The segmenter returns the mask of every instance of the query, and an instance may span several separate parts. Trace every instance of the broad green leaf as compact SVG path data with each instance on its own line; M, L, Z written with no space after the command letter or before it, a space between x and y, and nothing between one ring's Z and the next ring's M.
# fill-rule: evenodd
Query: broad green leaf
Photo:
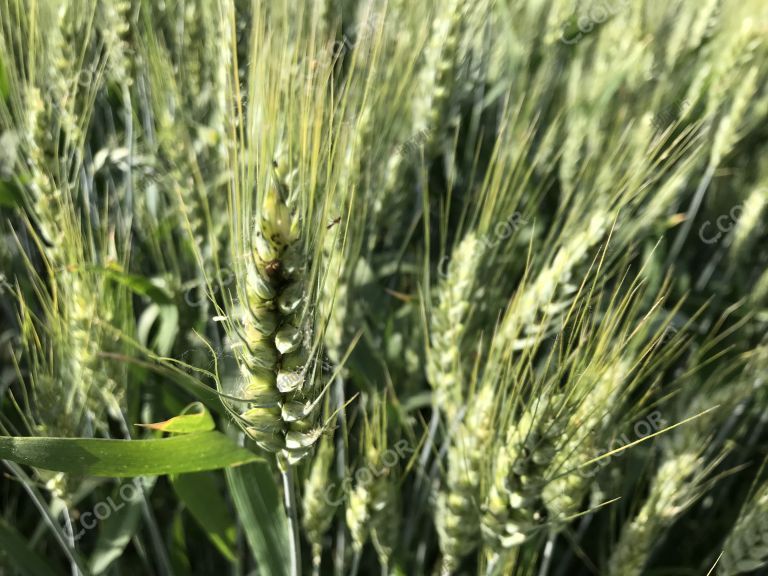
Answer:
M236 524L229 511L227 502L222 498L217 485L215 476L211 473L196 473L171 476L171 482L175 492L187 508L200 527L226 559L232 562L236 562Z
M228 482L237 514L259 569L259 573L268 576L279 576L288 574L290 559L287 518L273 472L267 462L259 462L240 467L225 470Z
M89 563L93 574L97 575L106 571L113 562L121 556L135 534L140 524L142 503L141 486L137 485L139 478L129 481L121 482L107 502L112 512L108 517L99 523L99 533L95 548L90 558Z
M4 554L9 561L9 563L17 572L23 576L47 576L56 574L53 570L43 559L40 555L29 547L25 538L13 527L0 517L0 557ZM0 573L3 573L1 565L0 567Z
M204 471L240 465L260 460L259 456L237 445L225 435L215 431L175 436L161 439L139 440L78 439L34 437L0 437L0 458L39 468L86 476L127 477L160 475Z
M195 402L184 409L181 415L173 417L163 422L148 424L137 425L159 431L183 434L201 432L205 432L215 429L215 424L210 414L201 402ZM195 409L196 412L189 414L187 412Z

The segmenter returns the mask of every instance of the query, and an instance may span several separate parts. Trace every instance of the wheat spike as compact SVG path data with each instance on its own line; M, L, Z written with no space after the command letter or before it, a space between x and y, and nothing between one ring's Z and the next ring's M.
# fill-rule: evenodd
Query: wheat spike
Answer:
M456 84L463 29L465 28L469 7L467 0L450 0L435 20L421 71L420 84L420 91L414 104L413 115L413 133L425 135L424 149L428 158L434 155L436 146L441 140L441 132L447 124L454 98L454 88Z
M320 441L312 465L311 471L304 485L303 508L303 526L312 548L313 558L313 564L319 569L323 544L323 537L332 524L338 504L336 498L335 482L332 477L331 470L334 458L333 436L325 435Z
M718 573L722 576L733 576L758 570L768 564L768 484L764 484L758 491L756 495L745 504L740 515L726 540L723 555L720 560Z
M451 572L456 568L461 559L468 555L480 542L480 518L482 461L492 438L493 432L491 425L496 404L493 386L485 385L473 398L463 421L453 438L447 457L447 472L445 489L438 495L436 514L436 524L443 554L443 572Z
M371 539L382 566L387 566L400 534L399 525L401 516L398 485L400 454L392 449L387 449L385 404L381 403L376 406L373 426L364 431L364 459L355 474L356 483L348 498L346 513L346 521L352 537L353 548L358 556L366 542Z
M728 215L731 219L736 221L733 236L733 241L730 247L730 251L735 261L743 258L757 239L761 231L761 223L763 214L768 206L768 187L762 183L751 191L737 212L733 208ZM733 219L734 215L739 217Z
M500 335L512 349L518 350L527 348L545 334L555 318L570 306L570 299L575 289L569 283L578 266L583 263L590 251L599 241L608 230L610 223L608 214L602 211L596 211L585 228L574 232L566 244L560 247L552 260L532 281L521 288L522 292L513 302L501 324ZM543 313L548 321L542 322L540 317ZM559 300L555 300L559 293Z
M449 422L453 421L463 402L468 378L468 372L463 353L467 348L464 336L471 317L472 308L480 293L478 286L478 274L483 257L484 247L474 233L469 233L462 240L453 253L446 275L438 287L438 303L432 314L431 343L428 364L429 381L435 391L437 405L443 409Z
M316 366L311 360L310 346L312 327L303 316L305 262L298 232L299 220L288 205L294 173L289 173L282 161L276 164L272 185L266 191L254 230L253 251L246 264L245 297L239 333L242 341L238 354L242 376L242 399L248 402L247 409L240 414L240 420L247 434L265 450L282 454L291 465L298 462L311 451L322 430L317 426L321 399Z
M618 361L596 377L596 383L587 393L586 397L575 407L568 423L567 430L574 431L558 449L547 475L550 479L543 490L543 499L547 507L550 519L554 522L562 522L580 511L580 506L594 481L587 473L583 466L606 448L600 444L605 436L604 431L611 422L611 415L617 397L621 391L621 383L626 377L631 367L629 361Z
M649 555L661 532L690 505L698 490L698 486L693 477L700 476L697 472L702 468L704 463L697 453L682 453L666 460L659 469L652 482L649 496L638 514L625 527L610 560L608 573L612 576L638 576L642 574Z
M565 419L558 417L563 398L559 395L536 399L509 429L505 439L500 439L495 451L496 456L491 485L483 506L482 531L486 544L493 550L499 553L522 544L543 526L547 519L545 509L541 500L541 492L545 484L544 476L554 457L556 444L563 431Z

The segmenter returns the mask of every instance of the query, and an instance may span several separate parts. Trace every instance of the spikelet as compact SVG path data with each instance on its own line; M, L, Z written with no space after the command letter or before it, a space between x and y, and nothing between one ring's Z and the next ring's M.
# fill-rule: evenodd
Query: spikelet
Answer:
M303 508L303 526L308 540L312 547L313 564L319 568L323 544L323 537L332 524L338 504L335 492L337 487L332 475L332 468L334 456L333 436L325 435L320 441L312 465L311 471L304 485Z
M489 490L483 505L482 530L485 543L497 553L519 546L540 529L547 520L546 511L541 500L541 492L545 484L544 476L554 457L556 444L563 431L566 419L557 417L563 400L560 394L537 399L523 411L518 421L511 425L505 439L500 439L496 448L495 467Z
M468 374L462 352L466 350L466 344L463 340L473 305L480 295L478 274L484 251L483 243L479 241L474 233L468 233L453 252L450 263L441 272L447 272L438 288L438 303L432 314L431 341L428 364L429 381L436 395L436 402L446 414L448 421L452 423L463 402Z
M481 482L482 462L492 439L492 423L496 399L493 386L485 385L470 402L466 416L453 438L447 457L447 467L446 488L437 496L436 525L443 554L443 572L451 572L456 568L461 560L475 549L480 543L480 528Z
M758 570L768 564L768 484L764 484L758 491L756 495L745 504L740 515L725 542L724 551L718 566L718 573L722 576L733 576Z
M283 162L276 164L272 183L266 191L253 233L252 252L247 258L243 308L239 333L242 343L237 349L242 378L241 400L248 402L247 408L240 413L240 422L246 433L264 450L281 454L289 464L294 464L309 454L321 433L318 423L321 396L315 364L310 357L311 327L303 317L305 292L304 280L306 266L299 237L299 220L289 207L291 187L297 172L289 174Z

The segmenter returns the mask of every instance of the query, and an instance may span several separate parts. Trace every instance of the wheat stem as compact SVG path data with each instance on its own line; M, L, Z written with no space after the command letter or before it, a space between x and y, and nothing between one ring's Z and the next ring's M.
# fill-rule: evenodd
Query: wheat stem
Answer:
M294 466L285 462L280 462L281 474L283 482L285 507L289 525L289 546L291 553L291 557L290 572L291 576L302 576L301 549L299 531L299 522L297 508L297 503L294 478ZM279 461L284 460L279 457Z

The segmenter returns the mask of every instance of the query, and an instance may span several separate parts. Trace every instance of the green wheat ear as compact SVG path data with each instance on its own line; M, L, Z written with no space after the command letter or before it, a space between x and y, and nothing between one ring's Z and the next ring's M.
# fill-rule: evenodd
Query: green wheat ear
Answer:
M352 537L352 545L358 558L366 542L370 539L383 566L387 566L396 547L400 532L400 522L401 518L399 481L400 477L400 469L399 458L394 458L394 451L389 448L387 434L387 402L379 396L374 396L374 412L370 423L366 422L363 434L362 460L355 474L356 482L348 498L346 513L346 521Z
M768 564L768 484L764 484L757 493L744 507L737 521L725 543L724 552L719 565L719 574L723 576L733 576L758 570Z
M466 353L466 339L467 325L470 321L473 308L480 292L478 276L485 249L474 233L469 233L462 240L454 251L446 276L439 285L437 291L437 305L432 309L429 358L427 367L428 379L434 391L437 403L445 413L448 422L453 422L465 399L469 370L463 352Z
M493 435L492 422L497 400L496 389L487 383L474 397L469 405L465 418L452 440L447 457L447 473L445 489L438 495L435 519L443 557L443 572L451 572L458 566L459 562L480 544L480 523L481 485L482 463Z
M239 422L247 434L263 449L283 456L289 464L294 464L309 454L320 436L322 428L318 427L321 395L316 363L311 348L313 327L304 307L307 273L307 264L299 232L300 222L292 205L292 191L297 172L287 170L281 161L275 164L272 185L267 188L253 231L252 247L246 263L243 311L240 321L238 356L242 379L242 399L249 404L240 414Z
M341 500L338 494L338 486L333 476L332 469L335 454L333 436L329 433L320 440L312 465L310 473L304 485L303 508L303 527L312 548L313 565L319 570L323 546L323 537L333 522L337 507Z
M497 553L522 545L545 524L547 517L542 498L542 490L546 483L545 477L546 471L553 461L557 442L562 435L567 422L559 415L564 399L561 394L552 394L536 400L528 407L524 409L518 420L509 427L505 439L501 438L496 447L495 467L489 490L483 506L482 529L486 544Z

